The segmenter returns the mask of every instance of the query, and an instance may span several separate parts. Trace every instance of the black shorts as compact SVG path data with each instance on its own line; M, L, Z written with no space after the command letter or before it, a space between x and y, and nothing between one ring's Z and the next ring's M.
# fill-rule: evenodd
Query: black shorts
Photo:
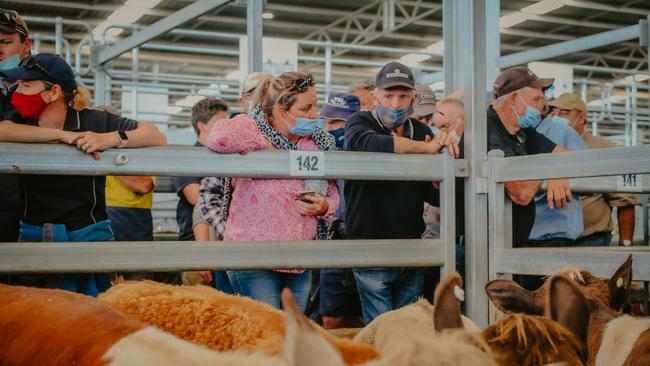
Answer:
M361 316L361 306L355 280L351 269L322 269L320 273L320 312L322 316L342 317L343 316Z

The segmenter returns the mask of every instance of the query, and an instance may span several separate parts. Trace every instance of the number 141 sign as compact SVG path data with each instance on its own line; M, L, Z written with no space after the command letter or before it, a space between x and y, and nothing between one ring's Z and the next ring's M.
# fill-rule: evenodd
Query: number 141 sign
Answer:
M290 176L317 176L321 177L325 175L325 165L324 152L320 151L298 151L292 150L290 153Z

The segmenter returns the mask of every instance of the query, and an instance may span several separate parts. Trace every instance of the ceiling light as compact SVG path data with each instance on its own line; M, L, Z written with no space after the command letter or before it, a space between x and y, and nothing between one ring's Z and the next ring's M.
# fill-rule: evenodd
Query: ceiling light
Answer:
M238 70L236 70L226 74L225 78L227 79L231 79L238 80L242 78L242 73Z
M265 19L270 20L268 19L272 19L274 18L274 14L269 12L266 12L262 14L262 18Z
M523 22L528 19L528 15L524 13L520 12L515 12L504 16L499 19L499 23L500 27L504 28L508 28Z
M540 15L548 13L561 7L566 3L566 0L542 0L534 4L523 8L522 7L521 11L526 13Z
M440 41L438 42L433 44L427 47L427 50L433 52L444 52L444 41Z
M435 91L438 90L444 91L445 86L445 82L443 81L439 81L429 85L430 88Z
M183 107L179 106L167 106L166 108L166 112L169 114L175 114L181 112L183 109Z
M175 102L176 107L177 106L186 107L192 107L198 102L204 99L206 97L203 95L189 95L184 98Z
M156 6L161 0L128 0L123 6L130 7L134 8L132 7L146 8L150 9Z
M400 58L400 61L405 64L411 66L430 58L430 56L429 55L419 54L410 53Z

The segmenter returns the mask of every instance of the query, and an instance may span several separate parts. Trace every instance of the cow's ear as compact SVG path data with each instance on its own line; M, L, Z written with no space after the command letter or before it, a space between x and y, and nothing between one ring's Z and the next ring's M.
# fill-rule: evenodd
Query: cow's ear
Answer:
M587 299L582 291L575 282L564 276L555 276L550 279L549 294L546 309L546 315L573 332L578 338L582 340L583 344L587 344L587 329L589 321L590 312Z
M542 288L532 292L525 289L515 282L511 280L498 279L488 282L485 287L486 294L496 308L505 313L523 313L531 315L543 315L545 304Z
M444 278L436 288L434 298L433 320L436 331L440 331L444 329L462 328L463 326L460 309L459 297L464 297L462 286L462 278L457 272Z
M619 310L629 303L630 287L632 280L632 273L633 271L632 266L633 258L631 253L624 263L616 271L609 281L609 286L611 297L611 303L610 305L612 309Z

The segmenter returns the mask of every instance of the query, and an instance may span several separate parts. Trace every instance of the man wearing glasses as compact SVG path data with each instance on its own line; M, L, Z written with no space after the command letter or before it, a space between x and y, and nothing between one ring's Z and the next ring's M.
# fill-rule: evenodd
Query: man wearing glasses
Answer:
M22 59L28 56L31 51L32 41L29 35L26 23L15 11L0 9L0 71L5 71L17 67ZM18 229L23 200L16 176L12 175L0 175L0 223L0 242L15 242L18 237ZM11 95L15 88L15 81L2 78L0 82L0 117L4 120L8 119L15 111L11 103Z

